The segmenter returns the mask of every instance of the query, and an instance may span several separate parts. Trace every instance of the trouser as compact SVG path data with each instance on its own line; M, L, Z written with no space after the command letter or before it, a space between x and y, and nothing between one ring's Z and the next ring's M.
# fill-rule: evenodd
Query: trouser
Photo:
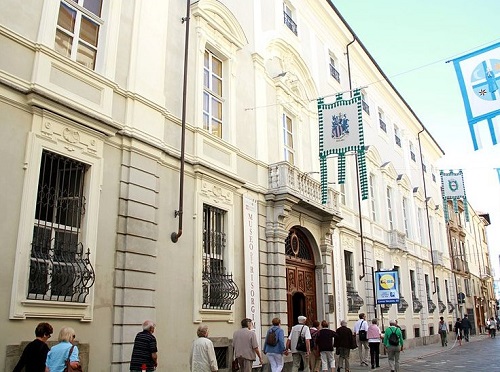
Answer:
M368 349L369 351L368 341L360 341L359 339L359 335L356 335L356 339L358 347L359 357L360 363L364 363L368 364Z
M274 353L267 353L267 357L268 357L271 369L271 372L281 372L283 368L284 363L282 354Z
M240 366L240 372L252 372L253 361L243 358L239 357L237 358Z
M319 351L315 350L311 350L311 352L309 356L309 360L311 372L316 372L320 370L320 366L321 362L320 355Z
M464 337L467 342L469 341L469 339L470 329L468 328L464 328L463 331Z
M440 332L441 342L441 343L443 347L447 345L447 332L443 330Z
M389 345L387 348L388 354L388 361L390 368L396 372L400 372L399 366L400 352L401 348L402 347L398 346Z
M348 371L350 367L349 360L350 353L350 349L349 348L337 347L337 351L339 356L339 359L338 368L342 368L345 364L345 371Z
M302 360L304 369L302 370L305 372L310 372L309 363L307 356L305 352L297 352L292 354L293 361L292 372L298 372L300 365L301 360Z
M371 366L379 366L380 346L380 342L369 342L371 364Z
M335 363L333 351L322 351L320 352L321 364L321 370L324 371L330 371L334 369L335 367Z

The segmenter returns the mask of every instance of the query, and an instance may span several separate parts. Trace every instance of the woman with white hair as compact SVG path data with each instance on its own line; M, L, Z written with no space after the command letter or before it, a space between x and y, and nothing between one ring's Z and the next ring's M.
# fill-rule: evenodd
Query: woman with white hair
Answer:
M190 372L211 372L218 371L218 367L214 349L212 341L208 337L208 326L204 325L199 325L197 332L198 338L193 342L191 350L190 359Z
M76 336L73 328L69 327L63 327L59 333L58 339L59 343L51 348L47 355L46 364L46 372L64 372L66 365L66 360L69 359L72 368L76 369L81 368L79 361L79 352L78 347L74 344Z

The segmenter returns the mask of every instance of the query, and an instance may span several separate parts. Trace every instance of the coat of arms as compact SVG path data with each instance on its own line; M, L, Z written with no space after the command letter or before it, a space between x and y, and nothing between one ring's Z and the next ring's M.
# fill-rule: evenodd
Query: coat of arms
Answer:
M345 113L339 112L338 115L332 115L332 121L331 119L332 128L332 132L331 134L332 138L340 139L349 133L349 120L346 115Z
M458 181L455 179L450 179L452 180L448 180L448 185L449 189L453 192L457 191L459 187Z

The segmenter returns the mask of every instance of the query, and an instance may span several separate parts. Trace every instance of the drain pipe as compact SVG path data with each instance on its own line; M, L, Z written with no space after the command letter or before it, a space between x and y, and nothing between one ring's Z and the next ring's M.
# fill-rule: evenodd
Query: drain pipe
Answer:
M351 99L353 94L352 89L352 85L351 76L350 65L349 50L349 46L353 44L356 40L356 38L353 39L353 40L346 45L347 66L348 74L349 88L351 97Z
M431 255L432 270L433 276L433 295L437 292L436 286L435 273L435 267L433 251L431 231L430 228L430 220L428 207L428 203L426 185L424 168L422 150L421 141L420 137L421 133L425 131L424 127L417 135L419 146L420 157L421 169L423 184L424 191L425 205L426 214L428 231L429 246Z
M181 144L180 167L179 196L179 205L178 210L175 210L174 217L179 217L178 232L172 232L171 237L172 243L176 243L182 234L183 203L184 185L185 150L186 113L187 82L187 79L189 35L190 8L191 0L187 0L186 17L182 18L182 23L185 23L185 40L184 59L183 90L182 112L181 121Z

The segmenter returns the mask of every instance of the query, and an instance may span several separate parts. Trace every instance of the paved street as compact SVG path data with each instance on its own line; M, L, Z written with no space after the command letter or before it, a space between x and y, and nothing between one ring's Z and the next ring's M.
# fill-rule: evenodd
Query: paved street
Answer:
M462 346L450 344L447 348L442 348L439 344L435 344L408 350L401 354L401 372L413 372L434 371L439 372L443 371L450 372L462 371L466 372L470 371L481 372L500 371L500 337L491 340L488 336L482 335L471 338L471 342L467 343L463 342ZM381 361L381 367L373 371L381 371L385 372L390 371L386 356ZM351 371L372 371L369 367L361 367L356 363L352 363L351 367Z

